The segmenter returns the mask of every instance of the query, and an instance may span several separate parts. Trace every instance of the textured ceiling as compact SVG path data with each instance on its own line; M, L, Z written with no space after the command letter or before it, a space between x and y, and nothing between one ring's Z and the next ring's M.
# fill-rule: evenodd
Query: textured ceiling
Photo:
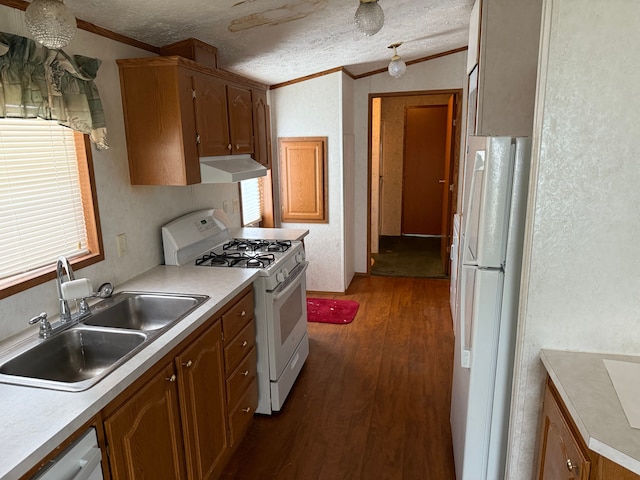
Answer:
M186 38L193 37L217 47L220 68L272 85L342 66L356 75L386 67L392 54L387 46L396 42L404 42L397 52L405 61L425 57L467 45L469 18L473 0L380 0L379 4L385 12L385 26L376 34L369 38L355 29L353 17L358 4L357 0L158 0L133 1L129 0L65 0L66 4L78 18L146 43L160 47Z

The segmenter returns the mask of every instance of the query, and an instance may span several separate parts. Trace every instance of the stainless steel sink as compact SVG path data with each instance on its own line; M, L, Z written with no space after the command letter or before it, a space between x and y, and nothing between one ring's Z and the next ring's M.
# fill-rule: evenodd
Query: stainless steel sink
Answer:
M88 328L79 326L62 332L47 340L39 340L33 345L28 345L11 358L0 365L0 374L4 382L64 390L79 391L90 387L121 364L141 347L148 340L148 335L143 332L136 332L127 330L117 331L101 328Z
M121 292L92 306L92 315L77 324L46 339L33 338L15 348L11 352L0 358L0 382L68 391L82 391L94 385L142 349L166 330L190 313L209 298L208 296L141 292Z
M205 301L209 297L198 295L185 295L139 292L121 292L91 307L92 315L83 321L84 324L89 325L145 331L159 330L168 327L183 318Z

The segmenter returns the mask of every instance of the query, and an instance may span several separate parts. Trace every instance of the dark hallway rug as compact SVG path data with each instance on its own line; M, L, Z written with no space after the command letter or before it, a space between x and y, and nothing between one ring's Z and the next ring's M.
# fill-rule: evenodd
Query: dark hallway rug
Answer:
M371 275L406 277L435 278L448 278L441 263L440 250L440 237L389 236L381 236L379 243L379 253L372 255Z
M327 298L307 298L307 318L309 322L340 324L347 324L352 322L359 308L359 303L351 300L338 300Z

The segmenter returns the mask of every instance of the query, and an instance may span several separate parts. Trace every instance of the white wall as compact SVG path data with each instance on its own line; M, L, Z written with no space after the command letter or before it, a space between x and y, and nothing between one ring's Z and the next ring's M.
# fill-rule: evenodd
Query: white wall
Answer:
M354 111L353 95L354 81L346 75L342 75L342 84L343 132L343 180L344 184L343 189L344 196L343 200L344 222L344 283L346 289L353 278L355 272L354 263L354 219L355 197L354 193L355 159Z
M369 94L376 94L392 92L409 92L454 89L466 89L465 73L466 65L466 51L408 66L407 71L401 78L395 79L386 72L356 80L354 91L355 173L354 182L354 250L355 272L363 273L367 271L367 265L369 261L367 257L367 217L368 200L367 196L368 170L368 108Z
M343 114L342 97L343 81L341 72L335 73L279 88L270 91L273 143L277 146L277 137L304 137L315 136L328 137L328 223L282 223L283 227L309 229L310 233L305 239L307 257L310 263L307 275L307 289L313 291L342 292L346 289L345 278L345 238L344 215ZM278 161L274 155L274 162Z
M640 148L635 133L640 123L640 97L636 94L640 79L640 65L632 49L640 40L640 3L626 0L546 0L543 9L544 17L533 142L533 177L530 196L518 336L510 444L508 479L525 480L533 477L536 440L545 373L538 353L542 348L640 354L640 258L637 242L640 231Z
M118 69L114 59L150 56L148 52L83 31L79 29L73 42L64 49L67 53L96 57L102 60L96 81L105 110L110 148L102 152L92 149L95 177L105 254L105 260L77 272L77 276L91 278L95 287L104 282L109 281L117 285L161 263L163 259L160 227L168 221L184 213L200 208L221 207L223 199L239 198L236 184L210 185L201 185L190 187L158 187L130 186L129 178ZM55 283L51 281L0 301L0 339L5 338L27 327L27 319L45 310L51 316L57 314L58 305ZM24 24L24 12L0 4L0 31L29 37ZM129 253L120 259L117 255L115 235L126 232ZM239 216L230 214L233 224L240 226Z

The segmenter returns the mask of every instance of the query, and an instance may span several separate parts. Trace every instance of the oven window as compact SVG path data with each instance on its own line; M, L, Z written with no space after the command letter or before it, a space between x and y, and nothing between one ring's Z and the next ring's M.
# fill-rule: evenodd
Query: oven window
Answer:
M298 285L296 288L282 305L279 311L281 341L281 345L285 343L287 339L302 317L302 313L303 303L305 300L302 295L302 285Z

